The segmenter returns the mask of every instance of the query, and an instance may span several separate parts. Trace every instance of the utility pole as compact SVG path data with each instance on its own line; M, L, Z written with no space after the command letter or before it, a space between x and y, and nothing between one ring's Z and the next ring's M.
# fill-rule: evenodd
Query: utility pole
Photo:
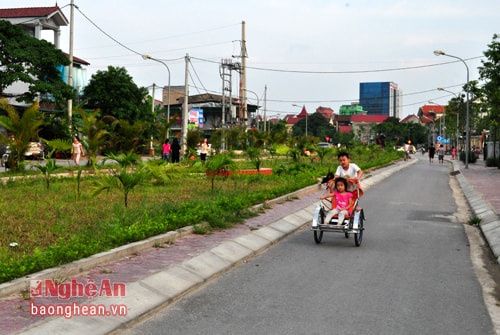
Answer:
M154 102L155 98L155 83L153 83L152 90L152 109L153 123L154 125L155 117L155 112L154 110L155 106ZM154 156L154 148L153 143L154 139L152 134L151 133L150 142L150 154L153 158Z
M70 11L70 30L69 53L69 59L70 61L68 75L68 84L72 89L73 85L73 53L74 25L74 0L71 0ZM72 126L72 114L73 100L71 99L67 100L68 107L67 105L68 111L68 124L70 133L71 135L73 131Z
M182 114L182 149L184 153L185 157L187 157L187 142L188 122L188 102L189 90L188 86L189 82L189 60L190 62L189 54L186 53L185 60L185 87L183 107Z
M241 54L241 59L242 57L241 63L240 86L240 101L242 105L243 113L243 119L247 118L247 127L250 128L251 126L251 120L249 115L247 106L246 87L246 61L247 55L246 44L245 21L242 21L242 31Z
M265 85L264 98L264 128L264 132L266 131L267 119L266 113L267 107L267 85Z

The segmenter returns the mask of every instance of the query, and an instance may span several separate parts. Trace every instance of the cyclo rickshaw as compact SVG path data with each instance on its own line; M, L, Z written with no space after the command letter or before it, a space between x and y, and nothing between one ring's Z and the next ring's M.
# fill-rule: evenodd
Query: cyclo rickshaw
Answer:
M317 244L321 243L324 232L331 232L344 234L345 238L349 238L351 234L354 235L354 242L357 247L361 245L363 236L365 216L364 215L364 210L359 206L359 201L363 194L363 192L358 180L351 179L347 179L348 185L347 191L352 192L354 200L351 213L344 218L343 222L339 224L338 220L338 215L333 216L328 222L325 222L326 214L331 210L332 202L327 199L321 199L315 210L312 222L311 229L314 235L314 240ZM334 183L334 178L326 182L326 188L331 190Z

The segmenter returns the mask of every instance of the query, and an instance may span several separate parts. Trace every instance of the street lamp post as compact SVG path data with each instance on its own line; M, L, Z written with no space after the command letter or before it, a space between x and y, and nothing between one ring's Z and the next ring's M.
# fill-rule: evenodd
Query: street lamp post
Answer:
M171 86L170 81L171 83L171 77L170 70L167 64L164 62L158 59L154 58L150 55L144 54L146 55L142 55L142 58L146 60L148 59L151 60L158 62L164 65L166 68L168 72L168 80L167 107L167 119L169 123L170 121L170 94ZM170 136L170 125L167 130L167 138L171 137ZM153 100L152 102L154 107L154 95L153 98L152 96Z
M435 50L434 53L437 56L443 55L460 60L465 66L467 71L466 95L466 128L465 159L465 168L468 169L469 156L470 152L470 127L469 92L469 68L465 60L459 57L453 55L447 54L441 50Z
M457 117L456 134L456 147L458 151L459 137L459 110L456 111ZM453 92L440 87L438 87L437 90L447 92L454 95L458 100L457 109L460 109L459 108L461 104L461 100L457 94Z
M301 106L296 104L292 104L292 106L302 108L304 111L305 110L305 115L306 113L305 121L306 119L305 136L307 140L308 132L308 116L307 109L306 111L305 109L305 105Z

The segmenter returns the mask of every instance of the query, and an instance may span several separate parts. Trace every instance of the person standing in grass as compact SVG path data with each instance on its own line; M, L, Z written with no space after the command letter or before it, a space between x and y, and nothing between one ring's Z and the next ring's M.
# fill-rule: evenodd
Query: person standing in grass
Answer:
M76 136L74 136L72 147L72 156L76 166L79 166L79 162L82 155L83 157L85 154L82 144L80 142L78 137Z

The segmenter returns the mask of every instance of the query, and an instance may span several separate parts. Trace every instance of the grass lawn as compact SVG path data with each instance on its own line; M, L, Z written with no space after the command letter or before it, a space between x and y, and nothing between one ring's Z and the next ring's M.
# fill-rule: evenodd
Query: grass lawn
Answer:
M235 175L226 179L216 179L214 191L211 182L200 165L180 165L168 172L170 177L166 183L157 184L150 182L136 186L129 195L128 207L124 207L123 194L117 191L103 192L96 196L92 195L98 176L88 176L78 179L75 173L65 177L52 176L49 189L42 178L27 178L8 181L0 185L0 283L31 273L79 259L128 243L197 223L206 222L215 229L225 228L238 223L253 214L248 211L251 206L313 184L317 183L317 178L336 168L337 164L336 156L332 155L321 164L303 159L299 162L281 158L263 161L262 167L273 167L273 175ZM361 152L357 160L352 159L364 169L386 164L400 157L397 153L381 151L375 154ZM248 162L239 163L240 168L252 168Z

